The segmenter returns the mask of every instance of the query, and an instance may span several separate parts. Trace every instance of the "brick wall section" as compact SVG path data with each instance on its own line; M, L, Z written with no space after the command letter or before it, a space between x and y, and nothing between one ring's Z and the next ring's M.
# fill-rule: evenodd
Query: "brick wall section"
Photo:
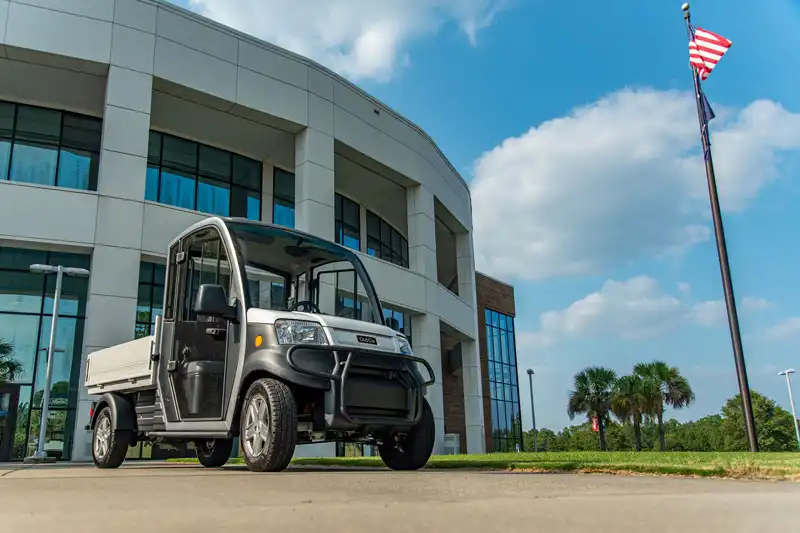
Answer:
M483 391L484 417L486 448L487 453L493 451L491 407L488 366L488 353L486 341L485 313L484 311L487 307L498 312L515 317L515 303L513 287L480 273L476 272L476 292L478 312L478 324L480 359Z
M466 453L466 426L464 404L464 392L462 375L460 370L453 370L452 357L461 357L460 353L457 349L453 356L443 353L442 363L443 367L442 372L445 433L454 433L459 434L460 446L462 453Z

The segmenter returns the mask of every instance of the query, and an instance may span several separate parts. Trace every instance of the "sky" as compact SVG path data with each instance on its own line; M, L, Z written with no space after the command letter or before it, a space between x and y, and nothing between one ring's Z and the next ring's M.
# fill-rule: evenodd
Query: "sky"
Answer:
M569 423L565 404L576 373L588 365L605 365L624 375L636 362L660 359L680 368L697 394L691 408L666 414L682 421L716 413L738 391L698 132L685 27L679 1L547 2L540 0L235 0L175 0L179 4L226 24L317 60L351 80L425 129L471 185L477 269L515 285L517 342L524 427L531 425L526 368L534 368L537 426L558 429ZM788 51L800 49L800 0L771 0L755 4L737 0L702 0L692 6L692 22L729 38L734 43L703 86L717 116L709 127L750 386L790 408L785 380L776 373L789 366L800 370L800 252L796 236L800 221L800 55Z

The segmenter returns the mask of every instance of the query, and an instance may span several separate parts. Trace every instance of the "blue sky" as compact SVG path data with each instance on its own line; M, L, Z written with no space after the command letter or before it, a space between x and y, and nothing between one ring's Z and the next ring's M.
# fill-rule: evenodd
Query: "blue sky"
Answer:
M690 379L698 397L694 406L676 414L680 420L715 413L737 388L703 172L698 155L699 138L693 105L686 34L679 2L546 2L539 0L440 0L388 1L378 9L360 0L309 1L300 8L283 0L196 0L189 6L220 21L312 57L347 76L427 130L472 186L478 268L516 285L519 368L534 367L538 425L557 429L568 423L565 406L573 374L592 363L627 372L634 362L659 358L679 367ZM718 116L712 125L712 140L751 387L789 407L785 384L776 372L790 366L800 369L800 262L796 234L800 221L800 187L795 177L800 165L800 55L786 53L800 48L800 3L795 0L769 0L756 8L740 0L704 0L692 6L693 23L728 37L735 43L703 86ZM527 400L522 404L525 426L531 424ZM528 400L526 378L519 392Z

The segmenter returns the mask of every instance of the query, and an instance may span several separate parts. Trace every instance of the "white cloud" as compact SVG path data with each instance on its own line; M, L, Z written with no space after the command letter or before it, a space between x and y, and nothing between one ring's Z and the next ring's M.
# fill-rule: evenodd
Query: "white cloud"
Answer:
M772 326L765 331L764 337L770 340L784 340L797 337L800 333L800 317L790 317Z
M316 60L343 75L353 79L372 78L384 81L390 79L398 63L408 63L407 49L413 39L434 33L446 23L453 21L459 25L471 44L475 45L478 32L491 24L498 11L506 5L504 0L303 0L188 0L191 8L219 22Z
M607 280L598 291L591 293L563 309L544 312L540 316L540 326L537 331L518 333L517 338L521 348L551 346L563 338L591 338L614 337L625 339L641 339L657 337L685 324L694 324L709 327L727 324L726 308L722 300L690 302L664 292L655 279L647 276L638 276L624 281ZM742 311L752 312L767 308L772 303L762 299L746 297L742 301Z
M507 139L476 161L472 186L477 268L498 277L538 280L565 275L593 275L634 260L683 252L686 248L710 238L707 191L701 157L694 96L687 92L624 89L562 117L539 124L520 136ZM800 149L800 114L793 114L772 101L755 101L743 109L731 110L715 104L717 118L712 124L712 141L721 200L726 210L742 210L766 183L778 177L778 157L782 151Z
M691 292L691 287L689 283L683 282L679 282L677 285L678 289L683 293L687 294Z

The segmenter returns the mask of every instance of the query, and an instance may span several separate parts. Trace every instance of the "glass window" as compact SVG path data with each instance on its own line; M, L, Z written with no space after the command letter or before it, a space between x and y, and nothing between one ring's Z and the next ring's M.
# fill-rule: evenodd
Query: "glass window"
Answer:
M410 315L386 305L382 304L383 313L386 325L405 335L409 341L409 342L413 347L411 328L411 320Z
M0 179L35 184L90 190L96 190L99 167L99 156L102 132L102 120L95 118L61 111L0 101Z
M156 316L162 315L166 270L166 266L144 261L140 263L138 297L134 334L136 339L150 335L155 322Z
M409 266L408 255L408 243L405 237L383 219L370 211L367 211L367 253L406 268Z
M261 220L261 163L227 151L157 132L150 131L145 196L147 200L221 216L245 217L254 220Z
M488 309L484 309L486 349L489 361L490 399L492 406L492 433L495 451L513 451L518 443L522 447L522 438L517 369L514 346L513 317Z
M52 309L56 276L29 273L29 264L38 263L87 268L91 257L83 255L0 247L0 341L11 345L10 359L17 363L17 370L13 376L0 376L21 386L12 459L19 460L35 451L39 424L52 315ZM70 457L75 411L77 402L88 284L86 279L64 277L57 331L56 347L65 350L54 354L50 398L51 412L48 419L45 449L48 454L66 458Z
M335 220L336 242L340 244L356 250L360 250L360 206L355 202L337 193L335 196Z
M273 223L293 228L295 225L295 174L276 168L275 167L273 178Z

